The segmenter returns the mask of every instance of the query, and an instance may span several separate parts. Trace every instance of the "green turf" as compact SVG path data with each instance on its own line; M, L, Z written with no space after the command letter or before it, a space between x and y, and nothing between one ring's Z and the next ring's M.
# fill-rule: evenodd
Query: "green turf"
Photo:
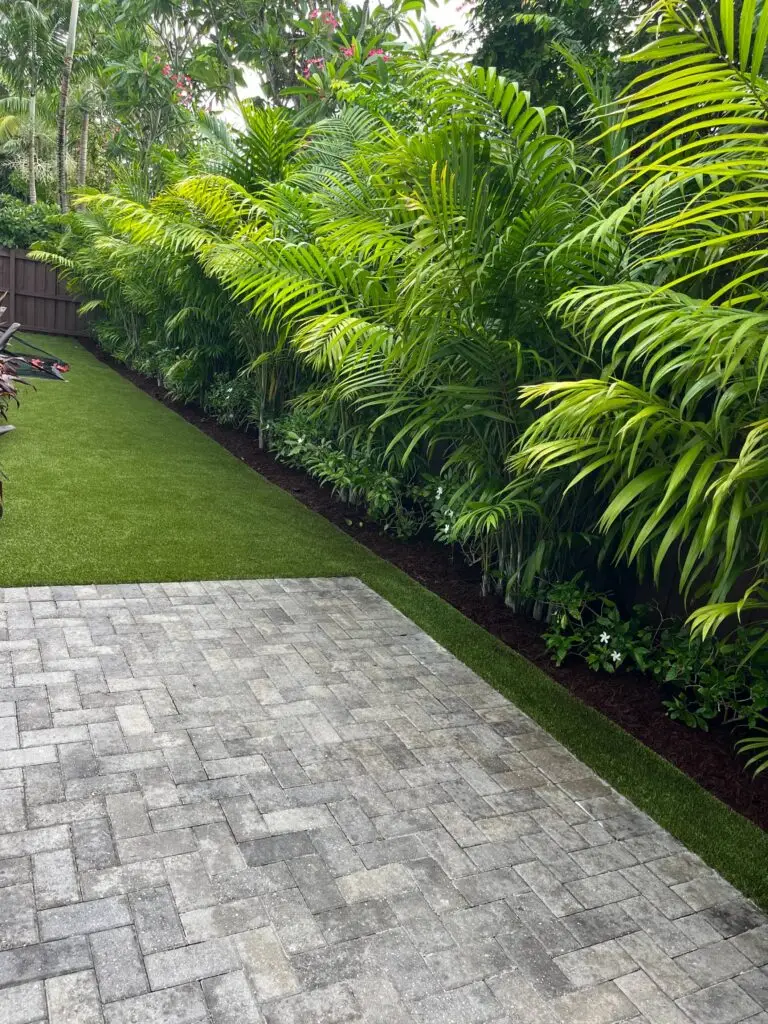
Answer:
M6 472L6 515L0 526L3 556L0 585L19 585L288 576L354 575L360 577L534 718L591 767L750 896L768 908L768 835L735 813L601 715L583 705L543 673L439 599L259 476L198 430L136 388L71 341L46 338L40 343L72 364L67 384L40 381L35 392L24 391L21 409L11 415L17 432L0 439L0 464Z

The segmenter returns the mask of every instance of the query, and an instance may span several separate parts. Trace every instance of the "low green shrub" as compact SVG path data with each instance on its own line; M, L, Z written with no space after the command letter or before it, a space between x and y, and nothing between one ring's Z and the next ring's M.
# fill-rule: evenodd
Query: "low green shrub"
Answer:
M226 374L217 374L214 378L212 385L207 389L204 400L204 409L223 425L240 429L246 428L259 422L260 395L252 380L244 376L231 377Z
M423 490L416 487L408 480L395 476L385 464L384 453L350 444L348 449L337 439L325 437L316 420L297 411L280 418L268 425L269 446L279 460L303 469L320 482L331 486L334 494L346 503L364 508L371 519L380 524L383 530L401 538L413 536L424 525L428 514L422 502Z
M651 676L663 688L668 715L689 726L705 729L715 719L727 723L740 723L755 729L768 707L768 653L748 657L760 635L760 628L741 625L723 637L692 635L683 620L664 617L654 605L636 605L629 616L624 616L608 594L595 592L579 576L549 588L549 626L544 636L547 647L558 666L569 655L577 655L596 671L637 670Z
M60 216L55 206L42 203L31 205L12 195L0 194L0 247L15 249L27 249L35 242L48 239L60 225Z

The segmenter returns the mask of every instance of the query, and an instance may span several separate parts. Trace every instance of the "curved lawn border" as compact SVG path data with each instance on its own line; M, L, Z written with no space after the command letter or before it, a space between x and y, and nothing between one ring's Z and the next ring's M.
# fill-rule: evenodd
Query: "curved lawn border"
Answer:
M551 678L437 596L245 466L213 440L68 339L45 338L42 345L73 365L68 384L41 382L35 393L22 395L22 409L12 417L18 429L0 444L0 466L8 473L6 518L0 525L3 559L0 586L227 578L355 575L364 581L539 723L591 768L761 906L768 908L768 835L609 720L577 699Z

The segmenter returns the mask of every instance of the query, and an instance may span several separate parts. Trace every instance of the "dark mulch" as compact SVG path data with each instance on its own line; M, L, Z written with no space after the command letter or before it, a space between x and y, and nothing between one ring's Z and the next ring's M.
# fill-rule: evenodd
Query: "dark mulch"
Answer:
M255 470L393 564L534 663L587 704L595 708L680 769L735 810L763 828L768 828L768 772L753 779L733 752L733 732L720 726L706 733L677 723L666 717L657 684L637 674L605 674L592 672L581 661L570 659L561 667L554 666L541 639L542 626L523 616L513 614L499 599L481 595L478 572L454 558L445 546L420 538L404 541L382 534L374 524L363 521L305 473L277 462L269 453L259 449L254 436L218 424L195 407L174 402L153 379L130 369L103 353L93 342L82 340L82 345L137 386L193 424Z

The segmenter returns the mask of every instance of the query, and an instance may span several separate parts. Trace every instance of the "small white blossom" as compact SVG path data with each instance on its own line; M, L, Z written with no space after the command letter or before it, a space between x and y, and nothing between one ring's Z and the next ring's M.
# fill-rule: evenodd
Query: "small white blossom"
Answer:
M442 496L444 492L443 488L444 487L440 486L437 488L436 495L436 499L439 500Z
M611 652L611 658L615 664L620 661L622 657L621 653L615 650Z
M445 524L443 528L443 533L447 534L450 532L450 528L448 524Z
M600 642L607 645L610 640L610 635L605 631L600 634Z

